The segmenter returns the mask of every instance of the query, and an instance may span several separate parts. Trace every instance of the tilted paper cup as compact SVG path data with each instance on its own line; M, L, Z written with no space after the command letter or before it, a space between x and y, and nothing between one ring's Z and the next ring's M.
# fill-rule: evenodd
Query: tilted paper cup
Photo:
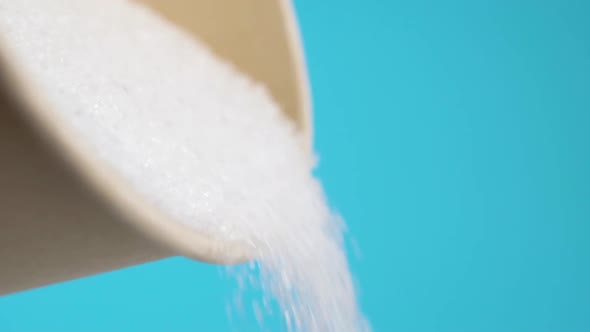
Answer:
M171 220L160 211L149 205L135 192L84 148L78 137L53 116L44 100L43 92L32 89L31 78L24 75L5 45L0 39L0 294L5 294L99 273L176 255L182 255L206 262L225 264L239 263L253 258L243 245L236 243L221 243ZM296 122L303 131L311 138L309 92L303 56L292 6L288 0L142 0L176 24L197 35L221 57L235 64L240 70L266 85L288 116Z

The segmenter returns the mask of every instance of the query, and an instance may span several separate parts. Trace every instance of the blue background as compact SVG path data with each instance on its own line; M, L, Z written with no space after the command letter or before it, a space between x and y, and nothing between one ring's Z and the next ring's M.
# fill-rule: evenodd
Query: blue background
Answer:
M352 236L360 249L360 255L352 254L353 268L361 289L361 302L376 332L410 331L497 332L590 331L590 78L590 2L583 0L494 0L388 0L296 0L304 37L315 98L316 147L322 159L319 174L334 206L346 217ZM0 331L57 331L61 332L120 331L231 331L224 308L234 286L214 267L177 258L112 273L0 298ZM233 326L240 331L256 330L249 324Z

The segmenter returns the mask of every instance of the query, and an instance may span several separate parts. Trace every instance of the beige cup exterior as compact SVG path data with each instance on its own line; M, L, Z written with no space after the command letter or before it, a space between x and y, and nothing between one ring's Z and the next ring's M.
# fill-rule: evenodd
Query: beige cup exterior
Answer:
M230 264L247 261L253 257L243 244L220 242L170 220L158 210L147 204L106 166L85 150L77 137L48 111L43 94L30 88L29 78L21 74L6 46L0 43L0 295L82 277L173 256L180 255L211 263ZM204 40L217 54L233 63L242 71L266 85L275 99L304 132L310 133L310 98L304 60L292 7L289 0L141 0L165 17Z

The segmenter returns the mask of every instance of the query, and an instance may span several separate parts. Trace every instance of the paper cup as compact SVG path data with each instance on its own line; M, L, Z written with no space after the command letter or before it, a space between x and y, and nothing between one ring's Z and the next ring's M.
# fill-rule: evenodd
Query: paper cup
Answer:
M105 165L99 161L80 144L81 139L56 118L45 101L43 92L31 89L30 78L23 74L4 42L0 42L0 295L86 276L177 255L182 255L210 263L231 264L252 260L252 254L242 244L220 242L172 220L145 201ZM289 117L311 138L309 90L301 46L292 6L288 0L143 0L150 6L174 23L197 35L221 57L233 63L246 74L265 84Z

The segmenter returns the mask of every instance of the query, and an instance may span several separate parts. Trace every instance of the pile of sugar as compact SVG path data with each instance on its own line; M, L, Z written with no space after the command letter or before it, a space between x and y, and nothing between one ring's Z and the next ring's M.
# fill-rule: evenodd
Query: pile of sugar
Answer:
M295 127L285 119L264 88L238 73L230 66L217 59L207 48L138 4L120 0L0 0L0 36L9 46L56 112L80 137L94 153L128 181L131 187L175 220L189 225L206 234L223 239L246 240L256 248L259 270L253 280L278 304L287 329L293 331L345 332L369 330L357 305L347 261L341 245L341 224L328 208L321 187L311 174L313 162L301 144Z

